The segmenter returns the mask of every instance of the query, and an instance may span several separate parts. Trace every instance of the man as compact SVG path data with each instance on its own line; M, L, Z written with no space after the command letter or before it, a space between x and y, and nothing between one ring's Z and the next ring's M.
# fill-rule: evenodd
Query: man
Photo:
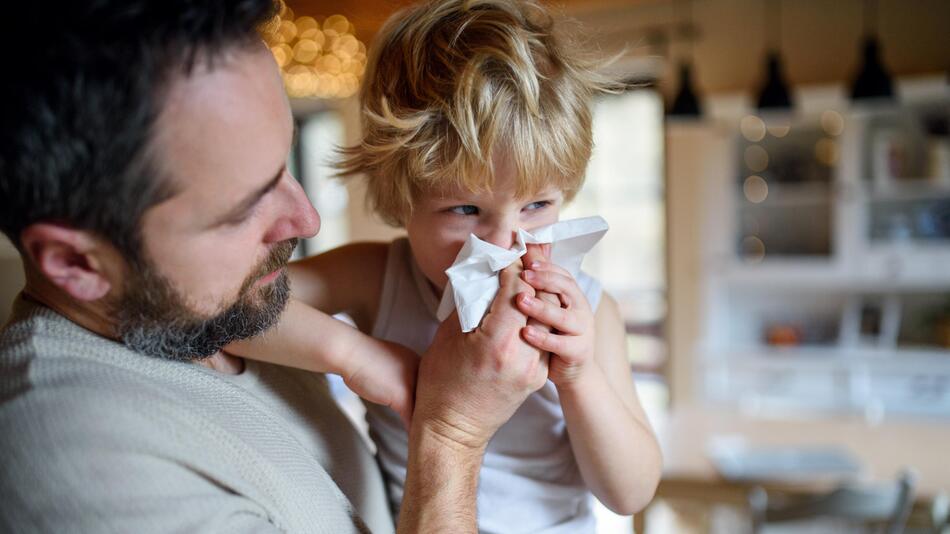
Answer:
M2 43L8 75L0 87L0 228L17 247L24 262L26 285L0 340L0 531L158 532L179 531L392 532L376 463L333 403L322 376L233 358L219 351L227 343L263 332L275 322L289 295L284 267L297 239L316 234L320 219L284 165L293 138L292 118L273 59L254 31L274 14L270 0L98 0L94 2L17 3L7 15L22 29L42 31L37 42L8 31ZM502 291L478 332L463 336L449 319L421 363L400 532L475 532L475 487L482 454L491 435L547 377L547 359L518 338L526 319L512 306L515 293L529 290L511 269L504 273Z

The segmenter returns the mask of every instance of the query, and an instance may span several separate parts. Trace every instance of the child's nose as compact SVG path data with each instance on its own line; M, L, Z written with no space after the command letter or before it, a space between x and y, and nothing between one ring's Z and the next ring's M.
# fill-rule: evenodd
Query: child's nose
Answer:
M510 249L514 243L517 230L507 225L501 225L492 229L486 234L481 237L481 239L488 242L505 249Z

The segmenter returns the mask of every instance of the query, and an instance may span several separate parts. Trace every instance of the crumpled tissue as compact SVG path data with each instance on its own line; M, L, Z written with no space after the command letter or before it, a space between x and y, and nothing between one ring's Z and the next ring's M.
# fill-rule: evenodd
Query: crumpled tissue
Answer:
M462 332L470 332L478 326L490 307L500 287L499 272L521 258L527 251L527 244L551 244L550 261L568 271L577 278L583 258L604 235L609 227L601 216L593 216L554 223L529 232L523 229L518 230L515 244L508 250L480 239L471 234L457 256L452 266L445 271L449 279L436 314L441 322L451 314L453 309L457 310Z

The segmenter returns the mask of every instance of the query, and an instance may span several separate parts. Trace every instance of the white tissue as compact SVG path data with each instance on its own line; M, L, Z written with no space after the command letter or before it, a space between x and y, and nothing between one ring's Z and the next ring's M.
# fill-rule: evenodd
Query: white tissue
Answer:
M498 292L500 285L498 273L519 259L526 253L528 244L551 244L550 261L568 271L577 278L584 255L601 239L609 228L603 217L593 216L554 223L529 232L522 229L518 230L516 242L511 249L505 249L479 239L474 234L470 235L451 267L445 271L449 279L437 312L440 321L445 320L456 308L463 333L470 332L478 326Z

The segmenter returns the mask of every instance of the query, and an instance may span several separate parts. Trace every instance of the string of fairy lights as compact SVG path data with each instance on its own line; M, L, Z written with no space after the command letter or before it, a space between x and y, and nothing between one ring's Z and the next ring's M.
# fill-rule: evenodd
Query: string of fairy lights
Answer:
M355 26L343 15L332 15L322 20L309 16L297 16L289 6L282 2L277 16L262 29L262 35L280 68L286 90L289 96L296 98L313 98L336 99L349 97L357 92L366 66L366 46L355 37Z

